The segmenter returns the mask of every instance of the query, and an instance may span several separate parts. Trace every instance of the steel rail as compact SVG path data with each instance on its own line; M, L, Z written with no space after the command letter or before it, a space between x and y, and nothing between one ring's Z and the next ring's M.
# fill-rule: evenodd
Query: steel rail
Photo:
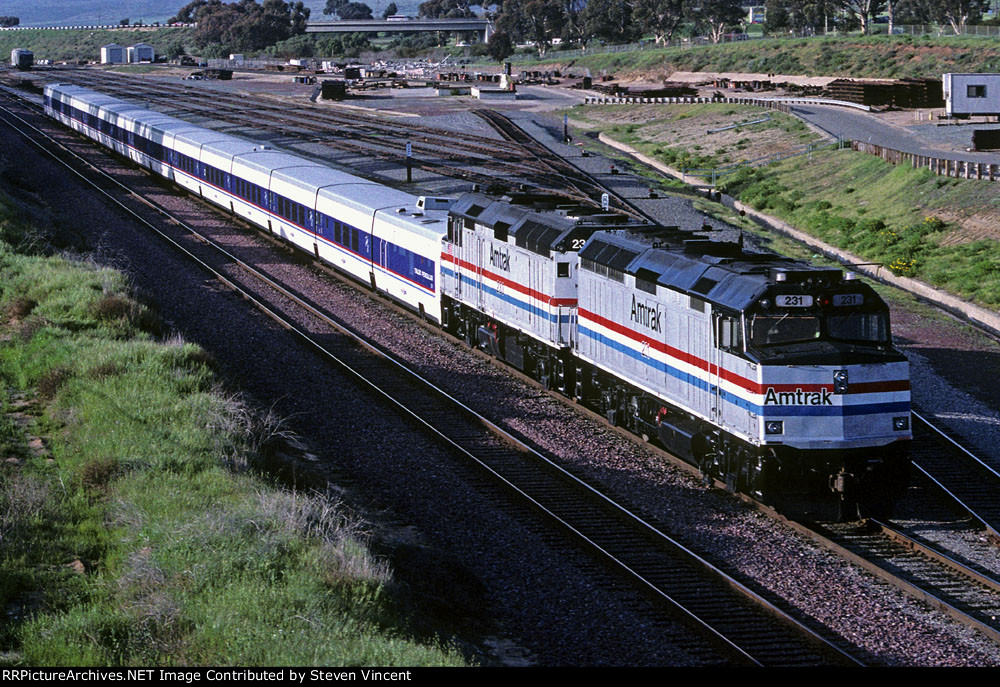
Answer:
M1000 643L1000 628L972 615L968 607L962 608L960 599L955 598L956 593L950 593L951 601L944 598L944 588L936 589L930 575L936 574L933 570L905 573L905 568L892 562L892 557L900 554L880 554L875 549L876 543L867 543L861 540L863 536L880 536L918 554L927 560L931 566L938 565L960 575L969 581L984 586L988 593L997 595L996 603L1000 606L1000 583L974 571L928 546L920 544L902 533L878 521L872 520L871 524L879 531L852 535L835 531L833 523L814 523L785 520L789 525L843 558L856 564L910 596L935 608L962 624L978 631L993 641ZM876 558L882 558L886 561L881 563Z
M933 470L913 461L914 467L981 526L995 542L1000 542L999 523L982 514L972 499L977 496L973 493L960 494L961 487L968 487L969 483L947 484L943 476L934 474ZM993 479L995 490L993 498L1000 501L1000 473L983 461L964 446L914 409L912 416L933 433L938 440L946 443L948 447L963 457L980 474ZM990 485L979 485L980 489ZM988 503L980 505L991 505Z

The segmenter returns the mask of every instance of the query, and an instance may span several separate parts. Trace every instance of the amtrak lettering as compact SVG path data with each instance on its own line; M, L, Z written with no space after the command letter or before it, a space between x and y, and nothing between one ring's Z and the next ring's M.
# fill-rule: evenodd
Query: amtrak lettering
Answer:
M657 332L662 334L662 328L661 313L658 306L652 306L637 302L633 294L632 299L631 319L636 322Z
M764 401L764 405L794 405L817 406L833 406L831 392L824 388L816 392L805 392L798 388L793 392L776 392L772 386L767 389Z
M501 270L509 272L510 270L510 255L509 250L502 251L498 248L491 247L490 261L491 265Z

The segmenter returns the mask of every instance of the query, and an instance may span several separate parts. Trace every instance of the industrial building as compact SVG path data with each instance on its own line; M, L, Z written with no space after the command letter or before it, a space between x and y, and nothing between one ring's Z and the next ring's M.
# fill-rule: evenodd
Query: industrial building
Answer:
M992 73L945 73L942 78L946 114L950 117L967 117L973 115L1000 115L1000 74Z

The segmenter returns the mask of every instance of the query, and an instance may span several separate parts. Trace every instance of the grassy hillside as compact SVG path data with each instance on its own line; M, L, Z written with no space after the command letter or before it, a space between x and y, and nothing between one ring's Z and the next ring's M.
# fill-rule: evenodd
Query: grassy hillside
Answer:
M41 59L62 60L84 59L99 62L101 46L111 43L127 46L142 42L152 45L157 55L169 53L172 46L185 44L194 30L190 28L175 27L173 28L115 30L55 30L35 29L15 31L0 31L0 54L8 61L12 49L20 48L32 50L36 61Z
M283 424L260 414L218 386L211 355L177 337L161 340L157 313L131 296L124 276L88 261L52 255L46 247L45 209L13 199L0 188L0 482L0 664L4 666L243 665L463 665L463 657L428 635L435 630L448 635L406 584L397 584L388 564L368 551L365 526L333 497L286 490L259 476L264 457L282 444Z
M801 39L768 39L701 47L652 49L628 53L596 54L567 60L554 53L544 62L590 68L595 75L605 70L618 76L646 77L656 80L676 71L708 71L820 76L883 77L939 77L946 72L1000 71L1000 43L996 39L961 37L872 36L868 37L829 37Z

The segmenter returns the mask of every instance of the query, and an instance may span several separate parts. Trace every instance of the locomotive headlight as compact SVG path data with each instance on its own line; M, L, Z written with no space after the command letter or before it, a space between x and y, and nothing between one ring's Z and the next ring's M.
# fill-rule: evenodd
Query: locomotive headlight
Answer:
M904 431L909 429L909 416L902 416L893 418L893 429L896 431Z
M848 374L847 370L835 370L833 374L834 389L834 393L839 394L847 393L848 387Z
M768 435L778 435L783 434L783 421L776 421L772 420L765 422L765 433Z

